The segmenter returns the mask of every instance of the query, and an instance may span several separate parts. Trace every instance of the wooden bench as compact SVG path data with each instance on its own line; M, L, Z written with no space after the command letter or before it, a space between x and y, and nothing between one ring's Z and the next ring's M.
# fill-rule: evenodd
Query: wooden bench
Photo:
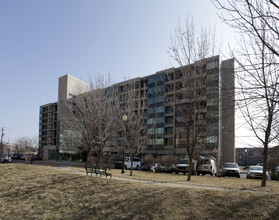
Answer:
M88 175L88 173L91 173L91 177L93 172L94 173L96 173L96 169L92 167L85 167L86 171L86 175Z
M85 167L86 171L86 175L88 175L88 173L91 173L91 177L93 172L94 173L96 174L96 177L99 173L100 177L103 175L105 175L107 179L107 176L110 176L111 179L112 175L112 174L107 172L107 169L104 168L98 169L95 167Z
M112 174L107 172L107 169L101 169L103 168L99 169L95 169L95 171L96 177L99 173L100 177L103 175L105 175L107 179L107 175L108 177L109 175L111 179L112 175Z

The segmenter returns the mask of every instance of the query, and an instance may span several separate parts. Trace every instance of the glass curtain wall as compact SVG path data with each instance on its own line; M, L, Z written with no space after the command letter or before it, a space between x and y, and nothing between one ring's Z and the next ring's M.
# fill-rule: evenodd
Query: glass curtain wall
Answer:
M219 112L219 59L216 59L206 64L206 72L207 70L206 79L207 86L206 93L206 105L207 109L206 126L206 131L207 135L206 140L206 148L209 149L217 149L218 147L218 134Z
M163 148L164 144L164 112L165 90L165 74L163 73L161 74L157 74L152 76L147 79L147 107L148 105L147 112L147 132L148 136L147 143L147 148L155 150Z

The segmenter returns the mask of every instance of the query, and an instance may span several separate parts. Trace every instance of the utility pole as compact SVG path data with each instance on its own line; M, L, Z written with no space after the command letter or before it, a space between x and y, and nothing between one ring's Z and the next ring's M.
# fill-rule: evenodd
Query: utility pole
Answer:
M3 140L4 132L3 134L4 128L2 127L1 133L1 137L0 150L0 158L2 158L3 152Z

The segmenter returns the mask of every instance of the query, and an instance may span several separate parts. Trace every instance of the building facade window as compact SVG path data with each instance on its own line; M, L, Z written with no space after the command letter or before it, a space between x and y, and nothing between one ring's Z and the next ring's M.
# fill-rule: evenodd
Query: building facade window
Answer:
M206 69L209 70L216 68L218 68L219 64L219 61L217 60L210 62L206 64Z
M164 128L156 128L156 134L163 134L164 132Z
M170 117L166 117L166 123L168 124L173 123L173 116L168 116Z
M164 109L166 109L166 113L172 113L173 111L173 107L172 106L168 106Z
M165 141L165 145L173 145L173 138L166 138Z
M163 145L164 143L163 142L163 138L159 138L155 139L155 144L158 145Z
M156 124L160 124L164 123L164 117L160 117L156 118Z
M207 143L212 144L217 144L218 139L217 136L207 136L206 141Z
M155 124L155 118L149 118L148 117L147 122L148 125Z
M165 134L173 134L173 127L166 127L165 130Z

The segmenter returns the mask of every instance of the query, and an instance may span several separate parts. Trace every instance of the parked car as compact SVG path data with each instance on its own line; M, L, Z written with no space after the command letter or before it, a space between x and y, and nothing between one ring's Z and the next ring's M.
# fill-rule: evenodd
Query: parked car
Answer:
M221 175L221 176L225 177L226 176L233 176L239 178L240 178L240 171L239 167L237 163L225 163L222 168Z
M3 156L2 154L1 161L1 162L6 163L13 161L12 160L10 155L6 154L4 154Z
M275 167L272 171L271 169L271 173L270 176L271 180L279 180L279 166Z
M143 171L151 171L151 168L152 164L143 164L145 163L141 164L141 166L140 170Z
M42 157L38 154L34 154L32 157L33 160L42 160Z
M12 159L20 159L20 158L22 155L18 153L14 153L12 156Z
M117 169L122 169L123 167L123 161L114 161L114 168Z
M216 159L210 156L208 157L201 157L198 164L197 169L197 173L198 175L203 174L201 175L210 174L212 176L217 174L217 172Z
M134 157L133 162L133 169L135 169L139 170L141 166L141 162L139 157ZM131 169L131 161L130 157L126 157L126 159L124 165L125 169Z
M162 172L169 173L174 172L171 165L166 165L166 166L159 163L155 163L151 164L142 164L141 168L140 169L140 170L145 171L150 171L154 172L155 169L155 172Z
M151 165L151 169L149 169L153 172L162 172L164 170L164 166L163 168L162 164L158 163L154 163L156 164Z
M184 173L184 174L188 173L189 161L187 158L182 158L184 159L180 159L178 164L174 164L173 166L173 170L171 170L177 174L180 173ZM192 162L192 174L196 173L196 171L197 161L193 159Z
M263 176L263 167L261 166L250 166L247 173L247 177L248 179L255 178L262 178ZM266 174L267 176L269 175L267 174Z
M171 164L166 164L168 165L163 165L162 168L161 172L170 173L174 172L173 171L173 168Z

